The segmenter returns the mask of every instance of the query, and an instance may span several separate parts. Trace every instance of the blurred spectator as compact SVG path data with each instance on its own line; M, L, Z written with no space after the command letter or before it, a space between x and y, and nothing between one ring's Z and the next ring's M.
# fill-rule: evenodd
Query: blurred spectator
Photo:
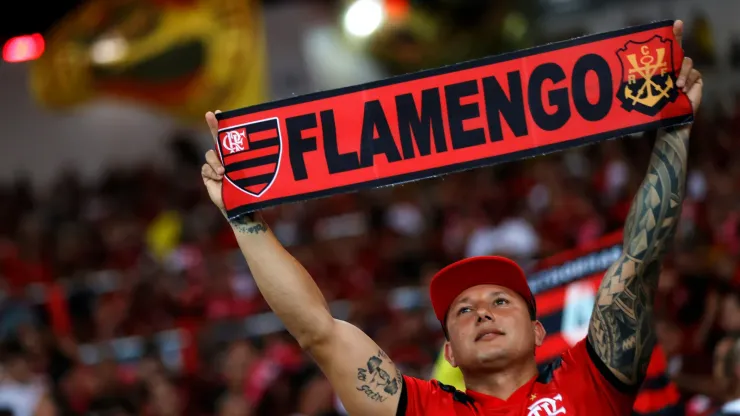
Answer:
M740 338L736 335L723 338L717 345L715 352L713 373L715 381L722 394L722 400L720 409L715 415L722 416L740 415Z
M50 391L44 378L36 374L33 370L32 362L33 358L32 354L23 346L19 340L9 340L3 345L1 353L2 372L0 376L0 408L5 410L16 416L55 415L55 407L50 397Z

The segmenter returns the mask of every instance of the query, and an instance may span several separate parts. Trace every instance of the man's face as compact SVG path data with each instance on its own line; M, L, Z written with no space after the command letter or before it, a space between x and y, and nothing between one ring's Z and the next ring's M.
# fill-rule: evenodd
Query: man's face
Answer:
M241 341L237 341L230 346L226 356L222 364L222 373L226 378L229 385L233 388L237 389L242 387L246 372L249 365L255 358L253 349L248 343Z
M732 332L740 331L740 304L737 293L729 293L723 297L721 305L721 314L720 318L721 322L721 326L725 331Z
M6 370L9 375L14 379L19 382L25 383L30 381L33 377L33 373L29 362L27 358L21 356L17 356L10 360L6 364Z
M733 344L732 338L724 338L720 341L719 341L715 347L714 353L713 368L713 375L715 379L719 382L726 382L727 377L726 372L725 362L728 354Z
M485 369L494 370L505 368L512 362L534 359L535 346L541 345L545 332L540 323L531 320L527 304L522 297L505 287L494 285L478 285L470 288L461 293L453 302L448 313L446 322L449 338L445 348L446 357L451 364L462 369L481 370Z

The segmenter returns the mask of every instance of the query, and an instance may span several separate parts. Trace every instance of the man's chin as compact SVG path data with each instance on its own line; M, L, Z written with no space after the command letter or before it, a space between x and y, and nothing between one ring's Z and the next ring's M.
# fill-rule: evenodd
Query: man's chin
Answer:
M507 366L511 360L511 355L507 353L504 349L498 348L497 349L489 348L478 352L477 357L477 365L483 368L494 370L507 367Z

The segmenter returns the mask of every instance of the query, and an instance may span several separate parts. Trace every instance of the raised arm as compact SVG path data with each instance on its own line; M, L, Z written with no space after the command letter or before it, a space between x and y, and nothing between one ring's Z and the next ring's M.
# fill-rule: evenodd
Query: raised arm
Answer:
M392 362L373 340L353 325L334 319L320 290L306 270L281 244L259 216L244 216L230 224L259 289L267 303L304 350L312 356L329 380L349 413L355 415L395 416L402 387L401 375ZM221 188L224 170L218 157L211 149L206 155L206 163L201 170L204 183L213 202L224 213L224 207L221 195ZM206 118L215 141L217 138L217 122L213 113L207 113Z
M620 382L629 386L638 386L644 379L656 339L653 323L653 302L660 272L662 259L673 239L684 199L690 125L680 128L660 131L655 143L647 174L634 198L624 229L623 251L620 257L607 271L599 289L588 332L588 340L597 356ZM695 113L700 103L702 90L702 81L699 72L694 69L690 59L686 57L676 85L684 89L692 103ZM683 26L679 20L674 27L677 39L681 38Z

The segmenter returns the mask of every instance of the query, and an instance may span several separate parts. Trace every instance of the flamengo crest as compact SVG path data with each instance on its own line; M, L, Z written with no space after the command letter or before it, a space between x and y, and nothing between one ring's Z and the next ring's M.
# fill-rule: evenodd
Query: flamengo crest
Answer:
M679 92L675 85L675 69L673 63L672 40L666 40L657 35L643 42L628 41L623 48L616 51L622 66L622 81L617 93L617 97L622 103L622 107L628 111L636 111L651 116L657 115L669 102L673 102L677 99Z
M271 118L225 129L219 132L219 148L223 165L226 169L226 179L242 191L254 197L260 197L268 190L275 180L279 168L282 144L278 118Z

